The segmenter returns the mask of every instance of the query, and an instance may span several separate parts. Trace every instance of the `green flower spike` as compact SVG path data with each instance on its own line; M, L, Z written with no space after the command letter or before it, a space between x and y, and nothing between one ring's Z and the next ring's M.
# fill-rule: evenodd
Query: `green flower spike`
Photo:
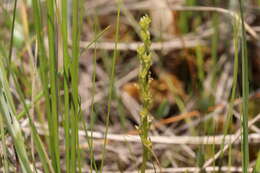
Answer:
M152 64L152 59L151 52L150 48L151 44L149 28L151 21L151 19L146 15L140 19L140 20L139 24L141 29L140 34L141 40L142 38L143 44L137 49L138 57L140 62L139 79L139 83L140 93L142 104L142 108L140 112L140 117L141 121L139 126L138 129L143 146L143 160L141 168L141 173L144 173L146 168L146 163L149 159L151 154L152 146L152 144L149 138L148 134L150 127L152 119L149 115L149 110L151 106L152 101L152 97L150 91L150 85L152 78L151 80L150 68Z

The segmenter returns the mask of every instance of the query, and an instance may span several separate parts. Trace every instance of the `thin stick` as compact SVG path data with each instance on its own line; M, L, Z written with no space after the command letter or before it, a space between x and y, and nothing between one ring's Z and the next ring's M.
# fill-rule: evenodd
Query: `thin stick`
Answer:
M151 50L164 50L175 49L188 48L192 48L197 46L198 45L206 45L206 41L205 41L198 39L192 39L180 40L176 39L176 40L162 42L156 43L152 43L151 46ZM118 50L125 50L123 51L130 50L134 51L143 43L139 42L123 43L121 42L122 43L117 43L118 45ZM110 50L114 50L114 42L99 42L101 43L96 43L96 46L92 45L88 48L92 49L96 48L97 49ZM81 41L80 46L81 48L85 47L91 43L89 42ZM182 43L184 42L185 44Z
M150 136L151 141L152 143L163 144L172 144L181 145L185 144L194 145L221 145L223 141L224 137L225 139L224 144L230 144L230 141L233 141L233 143L238 144L240 141L239 136L237 136L237 133L233 135L226 135L226 137L223 136L225 135L213 136ZM139 136L137 135L131 135L121 134L123 135L117 134L108 134L107 136L107 140L115 141L120 142L125 142L125 141L129 142L140 143L141 141ZM252 143L260 143L260 134L254 133L249 135L249 142ZM100 132L95 132L94 130L93 134L93 138L98 139L104 139L104 134ZM91 133L89 130L88 134L90 135Z
M239 134L240 136L241 131L239 129L239 131L232 135L226 135L224 138L224 135L212 136L149 136L151 140L152 143L163 144L172 144L181 145L185 144L194 145L221 145L223 141L223 137L224 139L225 137L224 144L228 145L241 143L240 142ZM141 143L140 136L138 135L118 134L114 134L111 133L107 134L107 140L109 140L119 142L126 142ZM249 143L260 143L260 134L256 133L251 133L253 134L249 134L248 139L249 137ZM39 134L44 135L48 135L48 130L47 132L48 127L46 123L46 127L41 124L35 122L35 126L39 129ZM104 133L95 131L89 131L87 132L89 136L92 134L94 139L104 139L105 137ZM251 126L257 121L260 119L260 113L257 117L249 122L249 126ZM79 137L85 138L86 132L80 129L79 133ZM23 130L26 134L30 132L30 127L25 126L24 125ZM85 144L81 143L80 146L85 146ZM60 132L62 136L63 131L61 129Z
M162 169L160 170L164 173L180 173L185 172L183 173L190 172L195 172L200 170L200 168L196 167L180 167L178 168L168 168ZM226 171L233 172L242 172L242 168L240 167L229 167L227 166L223 167L219 167L215 166L217 167L209 167L205 168L205 171L208 172L219 172L217 171L224 172L228 172ZM146 170L146 173L153 173L156 171L149 169L151 170ZM138 171L127 171L123 173L138 173ZM253 169L251 168L249 168L248 173L253 171ZM113 173L111 172L102 172L105 173ZM112 172L115 173L120 173L118 172Z

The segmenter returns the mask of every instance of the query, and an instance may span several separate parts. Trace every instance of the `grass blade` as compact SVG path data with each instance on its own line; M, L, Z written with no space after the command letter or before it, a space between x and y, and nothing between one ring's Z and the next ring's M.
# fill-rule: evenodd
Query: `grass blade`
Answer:
M86 124L87 123L83 122L83 126L87 140L89 148L91 164L90 162L90 172L92 173L94 168L97 173L98 171L97 166L95 160L94 154L93 135L94 119L95 113L94 106L94 102L96 91L96 70L97 52L96 47L94 50L93 65L92 83L91 100L90 123L90 127L91 135L89 136ZM98 34L97 31L97 22L95 22L94 25L95 38L87 46L86 49L93 44L96 46L96 43L101 36L109 29L109 26L107 27L102 31Z
M106 147L108 130L110 115L111 105L112 101L112 97L114 89L115 79L115 72L116 60L118 56L118 49L117 49L119 38L120 17L120 11L121 13L120 6L120 2L118 2L117 11L116 27L115 42L115 47L113 55L112 65L111 69L109 85L108 101L107 108L107 113L105 123L106 123L104 141L102 153L102 159L100 169L100 173L102 172L103 168L104 161L106 152Z
M78 141L78 124L80 113L80 104L78 92L78 80L79 64L79 60L80 50L79 48L81 28L82 18L82 11L81 6L83 6L81 0L76 0L72 1L72 62L70 70L71 78L72 104L71 109L72 107L71 128L71 157L70 172L73 173L78 172L77 169L77 162L79 167L79 171L81 170L80 163L80 153Z
M57 73L57 61L55 47L55 41L56 43L55 34L55 16L54 7L55 1L53 0L47 0L47 10L48 21L47 19L48 31L49 58L50 76L50 88L51 108L51 114L52 112L51 119L51 124L49 124L49 128L51 126L50 140L51 146L50 145L52 152L51 151L53 166L56 172L60 173L60 162L59 145L58 124L58 94Z
M68 17L68 12L67 8L68 2L67 0L62 0L61 3L61 10L62 14L61 21L61 26L62 32L61 30L62 35L63 49L63 62L64 82L64 114L63 121L65 136L65 156L66 170L70 170L70 151L71 153L70 146L70 115L69 117L70 110L70 106L69 102L70 98L69 89L70 88L69 79L70 71L69 73L70 63L70 59L68 49L68 28L67 30L68 25L67 21Z
M7 75L2 61L0 61L0 116L1 114L3 120L7 127L8 131L12 137L14 144L21 166L23 172L26 173L33 173L33 172L30 165L29 159L26 152L26 148L24 142L24 140L20 126L15 116L15 109L11 94L9 85L7 81Z
M241 42L242 56L242 94L243 98L242 109L243 107L242 126L243 131L242 134L242 143L243 163L243 173L247 173L249 161L249 155L248 136L248 104L249 90L248 71L248 60L247 47L246 38L244 16L244 5L242 0L239 0L240 11L242 34Z
M39 0L35 0L33 1L32 2L33 10L33 14L35 19L34 21L34 25L36 32L37 38L37 42L39 46L39 71L45 99L45 108L47 113L48 125L49 135L50 133L49 140L49 147L51 151L51 157L54 169L57 170L56 164L56 160L54 148L55 147L53 137L53 125L51 110L50 94L49 87L49 83L48 60L44 44L43 26L42 21L41 14L42 16L41 9L41 8Z
M40 137L38 134L37 130L32 120L32 119L29 114L29 109L25 102L25 98L18 83L16 76L18 76L13 73L12 72L12 77L13 77L17 92L24 107L27 117L29 120L29 124L32 131L33 142L35 143L36 148L37 152L39 155L41 162L43 166L44 172L49 173L54 173L54 171L51 164L46 151L45 150L44 146ZM14 71L16 70L11 70Z
M1 145L0 145L2 148L3 152L2 155L4 156L1 156L1 161L0 163L2 163L4 168L4 173L8 173L9 171L9 166L7 158L7 150L6 141L4 127L4 123L2 118L0 115L0 133Z
M9 80L9 69L11 69L11 61L12 55L13 45L13 41L15 24L16 14L17 4L17 0L14 1L13 16L12 22L11 35L10 43L9 52L7 64L7 77Z

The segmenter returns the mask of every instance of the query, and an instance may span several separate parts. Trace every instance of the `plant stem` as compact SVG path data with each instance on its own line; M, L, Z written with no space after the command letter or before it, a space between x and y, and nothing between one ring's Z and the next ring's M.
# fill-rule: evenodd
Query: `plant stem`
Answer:
M56 172L60 173L60 159L59 144L58 123L58 97L57 70L57 63L55 43L56 42L55 35L55 18L54 5L55 1L53 0L47 0L48 18L47 22L48 26L48 37L49 53L49 57L50 77L50 88L51 108L51 114L52 112L51 121L52 131L50 135L50 140L52 151L52 158L53 166Z
M242 91L243 101L242 106L243 110L242 121L242 127L243 131L242 136L242 144L243 162L243 173L247 173L248 169L249 159L249 155L248 136L248 102L249 90L248 71L248 60L247 47L246 38L244 16L244 5L242 0L239 0L240 12L242 32L242 40L241 44L242 52Z
M9 71L11 68L11 60L12 56L13 44L14 31L15 25L16 14L17 4L17 0L15 0L14 4L13 13L12 25L11 32L11 36L10 43L9 52L7 64L7 79L9 80L10 71Z
M107 108L107 113L105 122L106 122L105 134L104 141L103 149L102 154L102 158L100 170L100 173L102 173L103 167L106 151L106 147L108 130L110 115L112 100L113 93L114 89L115 77L115 68L116 62L118 55L118 44L119 38L120 20L120 12L121 14L120 5L120 0L118 2L117 12L116 27L115 44L115 46L112 63L110 78L109 87L108 101Z
M63 62L64 82L64 115L63 119L65 136L65 155L66 170L70 170L70 163L71 159L70 158L71 154L70 145L70 137L71 139L70 132L70 115L69 117L70 109L70 101L69 103L70 98L69 89L70 89L69 78L70 74L69 70L70 66L70 59L68 51L68 28L67 30L68 25L67 21L68 17L68 8L67 10L68 1L66 0L62 0L61 3L61 22L63 49Z

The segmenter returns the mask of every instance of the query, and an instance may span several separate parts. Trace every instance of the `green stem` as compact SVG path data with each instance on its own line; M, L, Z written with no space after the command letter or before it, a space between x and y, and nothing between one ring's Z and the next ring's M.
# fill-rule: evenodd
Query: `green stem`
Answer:
M242 89L243 101L242 106L243 110L242 121L242 127L243 131L242 136L242 143L243 163L243 173L247 173L248 169L249 159L249 155L248 136L248 104L249 90L248 71L248 60L247 47L246 38L244 16L244 5L242 1L243 0L239 0L240 11L242 30L242 40L241 44L242 52Z
M100 169L100 173L102 172L103 168L104 161L106 152L106 148L108 131L110 115L112 100L113 93L114 89L115 77L115 70L116 62L118 55L118 45L119 37L120 19L120 11L121 13L120 6L120 2L118 2L117 12L116 29L115 42L115 46L112 63L110 78L109 87L108 102L107 106L107 110L106 121L105 119L106 125L105 132L103 149L102 154L102 159Z
M12 68L10 67L11 65L11 60L12 56L13 44L14 31L15 25L16 14L17 4L17 0L15 0L14 4L13 13L12 25L11 32L11 36L10 43L9 52L7 64L7 77L8 81L9 79L10 72L8 71Z
M61 3L61 11L62 15L61 20L62 38L63 46L63 61L64 81L64 115L63 119L65 136L65 155L66 170L70 170L70 151L71 153L70 146L70 137L71 139L70 132L70 119L69 112L70 114L70 109L69 98L70 100L69 90L70 86L69 85L69 75L70 75L69 71L70 63L70 59L68 51L68 29L67 31L68 24L67 22L68 16L67 12L68 13L67 9L68 1L66 0L62 0Z
M83 6L81 0L73 0L72 3L72 63L70 67L71 86L72 95L71 104L71 116L72 114L70 121L71 121L70 125L71 131L71 144L70 142L71 151L70 172L72 173L81 172L80 159L80 152L78 140L78 124L81 110L80 105L78 90L78 83L79 77L78 79L79 67L79 59L80 51L79 46L81 29L82 19L82 10L81 6ZM78 165L79 170L77 170L77 163Z
M55 20L54 5L55 1L53 0L47 0L47 5L48 13L47 11L48 18L47 22L48 26L48 37L49 53L49 57L50 77L50 85L51 111L52 115L51 118L51 122L50 126L52 126L52 131L50 135L50 142L52 150L52 156L53 168L54 166L56 172L60 173L60 160L59 144L58 123L58 96L57 69L57 61L55 47L55 41L56 43L55 34Z
M141 173L145 173L146 167L147 162L149 159L150 148L144 144L143 145L143 157L142 155L143 159L141 169ZM149 140L148 137L149 128L148 115L145 117L144 117L141 124L142 124L142 127L140 127L144 130L142 130L143 132L143 136L144 140Z

